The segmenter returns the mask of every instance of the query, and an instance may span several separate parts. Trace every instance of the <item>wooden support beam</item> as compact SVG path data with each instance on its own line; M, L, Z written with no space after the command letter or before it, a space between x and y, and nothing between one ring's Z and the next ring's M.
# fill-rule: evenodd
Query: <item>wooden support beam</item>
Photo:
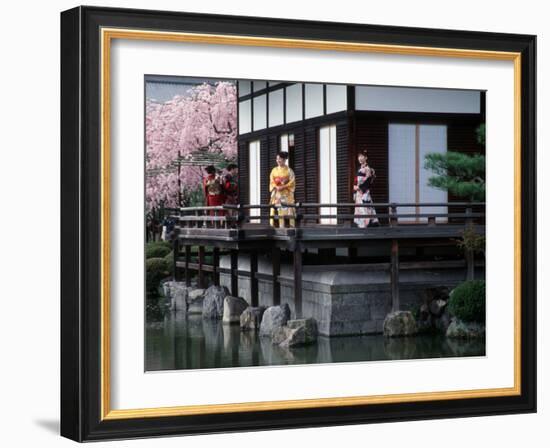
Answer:
M231 294L236 297L238 296L238 250L231 250L230 258L231 272Z
M295 314L295 318L298 319L302 318L302 282L303 262L301 248L298 244L294 251L294 261L293 265L294 281L294 296Z
M281 290L279 281L281 262L281 250L278 248L273 248L272 253L272 282L273 280L272 287L273 305L275 306L280 305L280 294Z
M204 288L205 286L204 271L202 267L204 263L205 253L205 247L203 246L199 246L198 251L198 262L199 266L198 273L198 287L200 288Z
M398 244L398 240L394 239L393 238L391 248L391 264L390 268L391 286L392 311L397 311L400 309L399 292L399 261Z
M470 249L465 249L466 269L466 280L474 280L474 267L475 269L474 260L474 252Z
M189 267L191 259L191 246L189 245L185 245L185 282L188 287L191 285L191 271Z
M179 240L180 239L176 238L173 241L173 261L172 259L173 264L172 268L173 272L173 280L178 282L179 278L179 274L177 265L177 261L179 254Z
M220 285L220 273L219 269L220 265L220 250L218 247L214 247L213 250L213 279L215 287Z
M257 275L258 271L258 252L254 250L250 254L250 279L251 301L251 306L257 307L259 302L258 298L259 294L258 287L258 279Z

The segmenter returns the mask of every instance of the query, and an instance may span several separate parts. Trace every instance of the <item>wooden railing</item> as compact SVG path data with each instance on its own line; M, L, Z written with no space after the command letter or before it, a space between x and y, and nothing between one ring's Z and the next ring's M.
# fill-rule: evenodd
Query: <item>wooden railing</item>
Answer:
M484 208L486 203L480 202L446 202L444 203L375 203L366 205L351 203L303 203L276 205L231 205L192 207L185 207L178 210L173 216L177 221L180 227L191 228L216 228L220 229L239 228L247 224L262 224L269 225L273 224L277 227L297 227L314 224L325 225L337 225L345 227L353 227L355 219L376 217L382 226L395 226L405 223L436 225L451 223L461 223L466 224L474 221L483 223L485 218ZM355 213L356 208L373 207L376 211L376 215ZM457 212L431 212L424 209L437 209L443 207L462 210ZM277 213L281 208L290 209L293 213L284 215ZM415 212L400 212L400 209L414 208Z

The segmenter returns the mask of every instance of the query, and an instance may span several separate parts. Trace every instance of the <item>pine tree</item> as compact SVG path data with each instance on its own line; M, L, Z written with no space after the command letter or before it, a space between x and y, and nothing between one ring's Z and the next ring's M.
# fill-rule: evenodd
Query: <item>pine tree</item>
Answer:
M428 184L435 188L447 191L457 197L467 199L471 201L485 201L485 156L481 154L476 154L470 155L457 152L449 151L445 153L431 153L426 155L425 160L425 168L434 172L435 176L429 178ZM476 131L477 139L481 145L485 145L485 125L481 125Z

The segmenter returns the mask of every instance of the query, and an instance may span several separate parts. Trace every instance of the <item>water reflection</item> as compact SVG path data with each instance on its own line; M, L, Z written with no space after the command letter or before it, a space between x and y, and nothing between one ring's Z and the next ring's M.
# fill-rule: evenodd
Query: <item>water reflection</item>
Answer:
M320 337L315 345L290 349L274 346L269 339L260 338L253 332L241 332L238 325L227 325L214 321L203 321L201 316L178 313L167 313L163 320L148 322L146 328L146 371L211 368L322 363L432 358L451 357L481 356L485 354L485 342L481 340L451 340L439 335L424 335L406 338L385 338L381 335L340 337L334 338Z

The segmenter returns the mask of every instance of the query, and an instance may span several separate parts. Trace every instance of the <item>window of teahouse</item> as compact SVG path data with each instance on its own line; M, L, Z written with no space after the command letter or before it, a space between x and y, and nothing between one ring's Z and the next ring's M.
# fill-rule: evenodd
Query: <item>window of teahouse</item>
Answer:
M290 86L286 87L286 123L289 123L297 121L302 120L302 110L303 112L302 103L302 84L297 83Z
M261 205L261 181L262 183L260 165L260 141L256 140L249 143L249 201L251 205ZM260 210L258 209L250 209L250 216L260 216Z
M323 84L305 84L305 117L306 119L315 117L323 115L324 110L323 100Z
M294 134L284 134L280 136L280 150L288 152L289 156L288 161L288 166L292 168L294 167Z
M269 127L272 127L284 124L284 89L279 89L269 93L269 102L268 100L269 108Z
M266 95L264 94L253 98L253 130L255 131L265 129L267 125L267 106Z
M336 85L326 84L326 113L328 114L347 110L347 85Z
M337 192L336 149L336 125L330 125L319 128L319 202L322 204L333 204L337 203ZM321 215L337 215L337 207L321 207L320 212ZM320 221L321 224L337 224L337 218L322 218Z
M446 192L429 186L427 180L434 174L424 168L424 161L427 153L443 153L447 151L447 125L404 124L390 123L388 129L389 169L389 201L397 203L446 203L448 199ZM428 213L447 213L447 206L430 207L414 206L412 207L398 207L397 212L401 214ZM399 222L426 222L428 218L400 218ZM446 221L446 218L437 218L438 222Z

